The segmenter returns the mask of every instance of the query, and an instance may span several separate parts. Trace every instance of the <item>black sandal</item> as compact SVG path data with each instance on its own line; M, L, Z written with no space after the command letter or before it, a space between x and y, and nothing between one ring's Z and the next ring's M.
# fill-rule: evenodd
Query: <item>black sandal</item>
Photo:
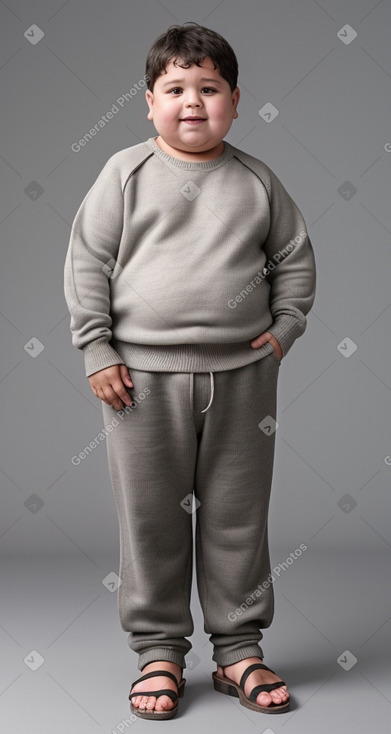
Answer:
M244 686L245 682L252 671L259 668L268 670L275 674L269 667L262 663L254 663L247 667L242 676L239 685L234 681L225 676L221 677L215 671L212 675L215 690L219 692L239 698L240 704L245 707L254 711L273 714L274 713L284 712L288 710L290 705L290 696L284 703L278 704L273 702L267 706L263 706L256 703L256 699L260 692L264 691L268 692L279 687L286 685L284 681L281 680L274 683L257 685L251 691L248 698L244 692Z
M176 705L172 709L165 711L160 711L144 709L140 711L139 707L135 707L131 702L131 712L140 717L146 719L168 719L172 718L176 715L178 708L178 696L183 697L186 680L183 676L179 684L175 675L169 671L163 670L156 670L145 674L136 680L131 685L131 691L129 695L129 700L138 696L157 696L165 695L169 696ZM170 689L165 689L146 691L137 691L132 693L133 687L139 682L155 676L167 676L173 679L177 686L178 693Z

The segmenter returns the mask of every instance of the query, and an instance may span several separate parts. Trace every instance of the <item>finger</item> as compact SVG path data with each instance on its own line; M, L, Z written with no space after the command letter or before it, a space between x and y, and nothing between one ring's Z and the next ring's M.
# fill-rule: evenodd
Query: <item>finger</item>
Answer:
M94 391L96 396L97 397L104 402L109 405L111 404L107 398L106 397L102 387L98 386L97 386Z
M112 384L108 383L102 387L100 395L101 394L105 402L116 410L120 410L124 407L120 397L117 392L114 388ZM122 390L124 393L124 401L126 405L131 405L132 399L126 391L125 387L122 384ZM120 392L121 392L120 384L116 383Z
M126 386L122 383L124 382L117 382L114 384L113 382L112 387L113 389L116 394L125 404L126 405L130 406L132 404L133 400L132 398L127 391Z
M257 348L263 346L266 342L263 338L259 337L256 338L256 339L251 342L250 343L252 347Z
M129 386L133 387L134 385L132 381L131 376L128 369L126 365L122 365L118 366L120 367L120 371L121 377L125 384L129 385Z
M108 404L116 410L120 410L124 407L122 402L117 395L114 390L110 390L110 393L109 393L111 397L108 398Z
M97 397L108 405L112 407L116 407L116 409L119 409L123 406L120 404L115 392L112 390L110 385L105 385L96 387ZM115 406L115 400L118 403Z

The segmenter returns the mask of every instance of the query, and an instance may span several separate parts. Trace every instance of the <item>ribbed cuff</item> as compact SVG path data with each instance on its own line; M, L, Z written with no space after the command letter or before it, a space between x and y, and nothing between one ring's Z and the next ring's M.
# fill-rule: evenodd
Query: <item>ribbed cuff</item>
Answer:
M123 360L111 345L105 340L101 341L95 340L84 347L83 352L84 356L86 376L88 377L92 374L98 371L117 364L124 364Z
M219 665L223 667L232 665L244 659L251 657L260 657L263 661L264 657L262 648L257 644L252 644L235 650L224 652L220 648L215 646L212 658Z
M178 664L182 669L186 668L186 664L184 654L177 650L170 648L152 648L147 650L139 655L138 664L139 671L149 663L156 661L169 661Z
M305 319L300 322L296 317L287 315L282 315L275 320L272 326L268 327L267 331L274 335L280 344L283 352L283 358L286 356L296 339L300 337L304 332L307 324Z

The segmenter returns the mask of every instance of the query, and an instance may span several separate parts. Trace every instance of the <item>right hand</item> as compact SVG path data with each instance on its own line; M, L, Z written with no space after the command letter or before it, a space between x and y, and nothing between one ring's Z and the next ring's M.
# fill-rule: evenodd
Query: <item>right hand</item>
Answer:
M123 364L116 364L96 372L88 377L92 390L97 397L110 406L118 410L123 408L122 400L126 405L130 406L133 401L126 389L126 386L130 387L134 387L127 366Z

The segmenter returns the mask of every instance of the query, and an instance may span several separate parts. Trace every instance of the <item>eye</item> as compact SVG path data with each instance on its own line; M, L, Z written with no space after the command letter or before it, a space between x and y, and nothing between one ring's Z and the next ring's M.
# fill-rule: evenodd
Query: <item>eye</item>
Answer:
M181 88L177 87L175 88L171 88L173 89L169 90L169 94L173 93L171 92L181 91ZM213 88L209 87L204 87L203 90L208 90L213 92L217 92L217 90ZM176 96L175 94L174 96Z

